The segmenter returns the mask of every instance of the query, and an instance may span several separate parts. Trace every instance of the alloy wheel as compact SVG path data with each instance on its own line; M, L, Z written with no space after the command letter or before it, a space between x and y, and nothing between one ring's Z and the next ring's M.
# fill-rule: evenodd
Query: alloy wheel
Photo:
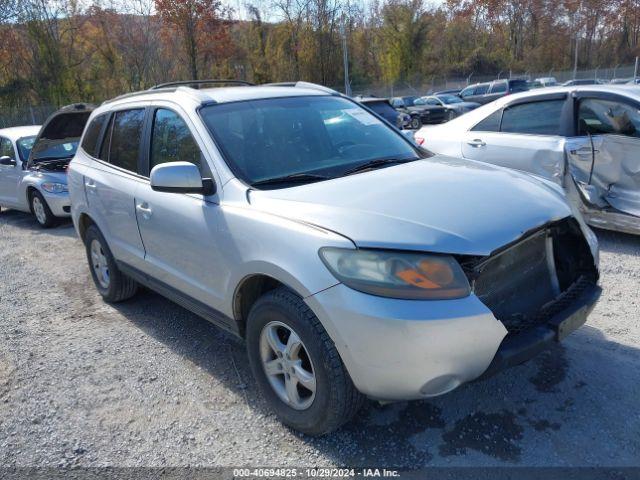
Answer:
M44 206L42 202L39 197L34 195L32 202L33 211L36 218L40 224L44 225L47 221L47 217Z
M306 348L299 336L292 328L281 322L273 321L264 326L260 336L260 354L264 371L271 386L281 400L291 407L297 410L304 410L310 407L315 397L316 389L316 378L314 368Z
M98 282L102 288L107 289L109 288L110 281L110 277L107 259L104 253L102 246L98 240L94 239L91 243L90 251L91 257L91 264Z

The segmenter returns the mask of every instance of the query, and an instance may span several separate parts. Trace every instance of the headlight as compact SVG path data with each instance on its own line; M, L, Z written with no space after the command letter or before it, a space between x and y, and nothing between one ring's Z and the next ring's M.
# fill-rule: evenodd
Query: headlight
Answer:
M68 187L66 184L50 182L46 182L41 184L42 188L47 192L52 193L59 193L68 192Z
M462 269L455 259L447 255L426 254L377 250L356 250L327 247L320 249L319 254L325 265L340 282L353 289L373 295L402 299L413 299L430 300L462 298L470 295L470 286Z

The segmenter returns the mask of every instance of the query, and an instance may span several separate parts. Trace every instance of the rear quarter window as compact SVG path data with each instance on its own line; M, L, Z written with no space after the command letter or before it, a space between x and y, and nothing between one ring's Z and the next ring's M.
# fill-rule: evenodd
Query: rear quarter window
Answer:
M98 155L97 149L99 138L104 124L107 118L105 113L94 118L89 124L84 135L81 146L86 153L94 157Z

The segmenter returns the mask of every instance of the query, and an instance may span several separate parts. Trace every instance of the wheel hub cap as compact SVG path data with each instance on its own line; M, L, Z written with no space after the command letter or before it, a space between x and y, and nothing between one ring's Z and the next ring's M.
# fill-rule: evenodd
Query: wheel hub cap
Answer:
M260 340L260 352L264 371L271 386L281 400L296 410L304 410L310 407L315 397L316 387L316 378L314 368L306 348L297 333L288 326L280 322L273 321L267 324L262 330Z
M39 223L44 224L46 221L46 214L44 208L41 201L40 200L37 196L35 196L32 203L33 205L33 210L36 217L39 222Z

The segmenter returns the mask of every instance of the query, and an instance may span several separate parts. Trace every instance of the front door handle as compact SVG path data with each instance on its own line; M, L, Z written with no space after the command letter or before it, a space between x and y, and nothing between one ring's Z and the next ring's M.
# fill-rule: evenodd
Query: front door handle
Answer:
M152 210L148 204L147 202L136 203L136 210L140 212L144 219L148 219L150 218L152 214Z
M91 189L95 189L97 187L93 180L89 179L86 179L85 182L85 186Z
M486 146L486 143L480 139L474 139L472 140L467 142L468 145L475 147L482 147Z
M586 147L581 147L577 149L573 149L569 151L572 155L583 156L590 155L593 153L598 153L599 151L600 150L590 148L585 146Z

